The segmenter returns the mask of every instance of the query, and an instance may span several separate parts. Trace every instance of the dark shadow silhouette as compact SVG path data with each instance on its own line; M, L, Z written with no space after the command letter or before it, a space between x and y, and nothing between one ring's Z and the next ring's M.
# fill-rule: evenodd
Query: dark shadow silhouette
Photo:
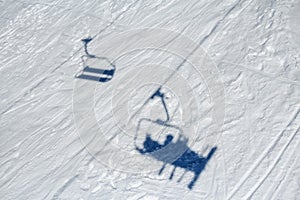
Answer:
M80 40L84 43L84 50L86 55L85 55L81 57L83 65L83 69L79 75L77 73L75 77L77 78L89 80L102 82L106 82L110 81L113 77L116 69L115 64L111 62L110 61L108 58L104 57L99 57L95 55L89 53L88 48L88 43L92 41L92 38L90 37ZM107 62L110 69L100 69L91 67L87 65L86 60L88 60L89 59L94 59L103 60ZM89 74L92 73L93 75Z
M91 67L87 66L81 71L83 72L79 75L76 75L76 78L79 78L89 80L102 82L106 82L110 81L113 77L115 72L115 69L108 70L93 68L89 68ZM88 72L94 73L97 75L90 75L85 73Z
M133 119L148 103L156 97L159 97L160 98L166 114L166 120L163 120L159 119L160 122L165 123L169 121L170 120L170 116L168 111L167 106L165 102L165 98L166 98L164 93L162 92L161 91L162 86L161 86L155 91L154 91L152 95L147 99L146 100L142 106L130 117L129 121Z
M153 98L158 97L160 98L164 108L166 114L166 118L165 122L169 121L170 119L169 113L165 102L165 94L161 92L161 87L159 87L153 94L150 98L151 99L155 99Z
M144 146L144 148L143 149L139 149L137 146L136 149L137 150L142 154L153 152L162 148L169 144L173 139L173 136L172 135L168 135L163 145L160 144L156 141L152 140L150 135L148 133L146 136L146 139L143 144Z
M152 157L161 161L164 162L162 167L159 172L159 174L161 174L165 168L167 164L170 164L174 166L174 167L169 178L170 179L172 179L174 175L175 171L177 167L183 168L185 171L182 175L178 180L178 182L180 182L187 171L190 171L194 173L194 177L188 185L188 189L192 189L195 183L198 179L201 173L205 168L209 160L210 160L217 149L217 147L213 147L210 151L206 157L199 155L186 146L187 149L179 158L172 162L162 159L158 159L161 158L154 155L156 154L149 154L163 148L170 144L174 145L176 151L176 146L180 146L181 149L182 143L187 144L187 139L182 136L176 142L172 142L173 138L172 134L167 135L167 136L163 144L159 144L159 142L152 139L148 133L143 144L143 148L140 148L136 147L136 149L139 153L144 154L148 154ZM171 153L173 152L168 152Z
M167 118L165 121L160 119L154 120L149 119L145 118L140 119L136 131L136 135L134 140L137 141L137 135L140 129L142 121L147 121L153 124L160 125L166 128L168 127L175 129L179 132L179 138L174 142L174 136L170 134L167 135L165 140L162 145L159 142L152 139L149 133L146 134L145 142L144 140L143 144L143 148L139 148L135 143L136 149L140 154L147 155L159 161L163 161L163 167L159 170L159 174L161 174L165 168L168 163L174 166L169 179L173 178L176 168L179 167L186 170L178 180L180 182L188 170L194 173L194 177L188 185L188 189L192 189L195 183L198 179L201 173L205 168L209 160L210 160L217 149L217 147L213 147L210 151L206 157L198 154L190 149L187 144L188 144L188 138L184 137L182 129L176 126L169 123L170 118L168 110L164 98L165 98L165 94L161 92L161 85L148 99L142 107L152 99L156 97L160 98L166 113Z
M90 58L95 58L96 56L89 53L87 47L88 43L92 41L92 38L90 37L86 38L85 38L81 40L84 44L84 48L86 55Z

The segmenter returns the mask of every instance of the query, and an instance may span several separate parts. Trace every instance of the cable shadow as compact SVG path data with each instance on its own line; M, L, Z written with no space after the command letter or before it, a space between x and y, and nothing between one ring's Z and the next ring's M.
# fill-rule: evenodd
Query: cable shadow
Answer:
M139 121L137 133L141 124L144 120L149 121L149 122L167 127L172 127L180 131L179 137L175 142L173 134L168 134L165 139L163 143L152 139L149 133L146 134L146 137L143 143L143 147L141 148L136 145L135 149L142 155L149 156L164 163L158 173L160 176L168 163L174 167L170 175L169 180L173 179L176 168L181 168L185 170L177 182L180 182L183 178L187 171L193 172L194 176L188 185L188 188L191 190L201 174L205 168L207 164L214 154L217 149L216 146L210 149L210 152L205 156L198 154L187 146L188 140L186 137L182 135L182 130L175 126L159 120L154 121L154 120L144 118ZM170 158L171 154L173 159L173 155L177 153L179 152L181 152L175 160Z
M100 82L107 82L111 80L115 74L116 68L115 64L105 57L100 57L89 53L88 48L88 43L92 41L92 40L93 39L90 37L80 40L84 43L84 50L85 54L81 58L83 66L83 68L80 72L75 75L76 78ZM105 61L108 65L107 68L109 69L101 69L89 66L87 63L88 60L95 60L100 63L101 60Z

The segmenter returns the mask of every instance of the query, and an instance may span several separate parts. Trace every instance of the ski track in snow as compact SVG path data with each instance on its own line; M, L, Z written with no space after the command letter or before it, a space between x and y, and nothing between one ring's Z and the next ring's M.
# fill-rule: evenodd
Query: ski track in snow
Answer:
M259 165L262 161L271 151L277 145L279 141L282 137L284 132L294 121L297 117L299 113L300 109L298 109L298 110L292 117L288 122L288 123L282 131L280 131L276 138L272 141L270 145L265 151L261 153L261 155L254 163L241 179L234 188L227 198L227 199L231 199L234 194L238 191L243 184L249 177L249 176L253 174L253 172ZM248 192L251 194L246 195L247 199L251 197L251 196L260 185L266 178L271 171L277 163L281 156L284 151L290 143L291 141L295 136L299 129L297 129L291 136L290 138L282 150L278 155L271 167L267 170L267 172L263 178L257 183L253 190L253 191Z

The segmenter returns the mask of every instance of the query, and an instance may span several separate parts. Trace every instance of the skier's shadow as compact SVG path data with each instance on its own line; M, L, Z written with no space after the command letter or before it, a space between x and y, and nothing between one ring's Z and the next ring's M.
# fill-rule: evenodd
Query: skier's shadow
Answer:
M81 58L83 66L83 68L81 72L77 73L75 77L77 78L89 80L102 82L106 82L110 81L113 77L116 69L115 64L105 57L100 57L89 53L87 47L88 43L92 41L92 38L86 38L81 40L84 44L84 48L85 54ZM106 66L107 69L101 69L91 66L89 66L88 61L93 61L101 63L101 61L105 61L107 63Z
M177 167L181 168L185 170L184 172L178 180L179 183L183 178L186 172L189 171L194 173L194 177L188 185L188 189L192 189L195 183L198 179L200 175L205 168L208 162L212 157L217 149L216 146L210 149L209 153L205 156L198 154L187 146L188 139L181 134L177 140L178 141L173 141L174 138L172 134L168 134L165 140L162 144L155 140L151 138L150 134L146 134L146 137L143 143L143 148L136 147L136 150L140 153L151 157L155 159L163 162L163 166L159 171L159 176L163 171L168 163L174 167L170 175L169 179L171 180L174 176L175 170ZM141 119L141 121L145 120L165 126L176 128L175 126L169 125L165 123L162 124L159 120L154 121L149 119ZM184 152L179 156L175 159L170 159L168 155L173 155L178 152Z

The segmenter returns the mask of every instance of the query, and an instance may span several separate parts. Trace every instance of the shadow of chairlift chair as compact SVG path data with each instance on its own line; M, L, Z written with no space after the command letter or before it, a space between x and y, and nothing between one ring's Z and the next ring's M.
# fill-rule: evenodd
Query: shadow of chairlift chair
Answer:
M180 127L173 125L169 123L170 118L168 110L166 104L164 100L165 95L161 91L161 86L153 94L144 104L143 106L149 102L149 100L159 97L165 109L166 115L167 120L156 119L158 120L152 120L147 118L143 118L138 121L138 125L136 131L134 141L135 148L140 154L148 156L159 161L164 162L158 174L160 175L168 164L174 167L170 175L169 179L173 178L176 168L180 168L184 169L184 173L180 177L177 182L180 182L183 178L187 171L191 171L194 175L193 179L189 182L188 187L191 190L195 184L203 170L204 170L208 162L212 157L217 149L216 146L211 148L209 152L206 156L201 155L192 150L188 145L188 138L183 135L183 131ZM141 125L144 120L151 123L154 125L163 126L164 129L171 128L173 129L173 136L171 133L167 133L165 141L161 143L157 140L153 140L150 133L146 132L146 137L143 144L143 147L140 148L137 144L137 138L140 131ZM176 141L174 141L174 131L178 132L178 137ZM171 157L168 155L172 155Z
M153 158L157 160L161 161L165 163L169 163L173 161L174 160L170 159L166 156L169 152L167 152L175 149L168 147L168 146L172 141L173 143L174 136L173 136L175 131L176 133L177 131L178 137L177 141L181 141L180 143L182 148L186 149L187 138L181 133L183 133L182 129L174 125L165 122L159 119L157 120L152 120L147 118L144 118L140 119L137 126L136 133L134 138L134 142L135 148L140 154L144 154ZM149 133L148 129L146 135L146 140L144 141L143 146L144 147L140 148L136 141L137 141L138 135L141 135L141 126L143 122L148 122L154 126L162 127L161 133L165 132L167 128L168 129L173 129L173 135L168 134L167 136L166 134L166 139L163 144L161 144L157 141L151 139L151 135L154 133ZM171 131L167 130L167 133ZM161 135L158 136L161 137Z
M115 68L111 69L104 69L92 68L88 66L85 66L82 71L81 71L79 75L77 73L76 78L77 78L89 80L93 81L106 82L110 81L113 77L115 72Z
M85 56L84 54L81 58L83 66L83 69L74 76L77 78L83 79L87 80L103 82L107 82L111 80L113 77L116 70L115 64L105 57L99 57L95 55L89 53L87 47L88 43L92 41L92 38L88 37L90 38L81 39L84 44ZM88 61L90 59L98 59L100 63L101 59L102 60L106 61L108 64L108 69L102 69L90 67L87 63L87 59Z
M170 119L170 117L168 109L165 101L164 98L166 98L165 93L161 92L162 87L159 87L146 101L139 110L139 111L134 114L135 115L147 104L151 100L152 100L157 97L160 98L162 104L166 115L166 119L165 120L159 119L154 120L147 118L141 118L138 122L135 135L134 140L135 149L140 153L143 154L150 153L149 155L154 158L160 161L166 162L170 162L166 156L154 151L162 149L165 147L173 140L173 136L169 135L167 136L166 140L163 145L161 145L156 141L152 140L150 135L148 132L146 135L146 140L144 143L144 147L143 148L139 148L136 142L137 140L138 135L140 131L141 125L144 122L148 122L156 126L160 126L164 129L171 128L180 134L178 134L178 142L180 139L182 145L183 144L184 144L184 148L186 147L185 140L187 143L187 139L183 134L183 130L179 127L175 125L173 125L169 123ZM150 144L147 146L146 142L148 141L153 144ZM159 151L161 152L168 153L163 151Z
M170 175L169 179L172 180L176 169L177 168L185 169L183 173L180 177L177 182L180 182L183 178L187 171L193 172L194 176L187 186L191 190L195 184L203 170L205 169L208 162L212 157L217 149L216 146L211 148L209 152L206 156L201 155L191 149L188 145L188 139L183 134L182 130L178 127L174 125L169 124L160 120L153 120L144 118L139 121L136 133L135 140L135 148L140 154L148 156L159 161L164 162L158 174L161 175L167 164L168 164L174 167ZM173 140L174 136L172 134L168 133L165 140L162 144L158 141L152 139L150 134L147 132L142 148L138 147L136 143L137 137L142 121L146 121L150 122L154 124L161 125L166 127L173 128L179 131L179 138L175 141ZM170 155L172 155L170 159Z

